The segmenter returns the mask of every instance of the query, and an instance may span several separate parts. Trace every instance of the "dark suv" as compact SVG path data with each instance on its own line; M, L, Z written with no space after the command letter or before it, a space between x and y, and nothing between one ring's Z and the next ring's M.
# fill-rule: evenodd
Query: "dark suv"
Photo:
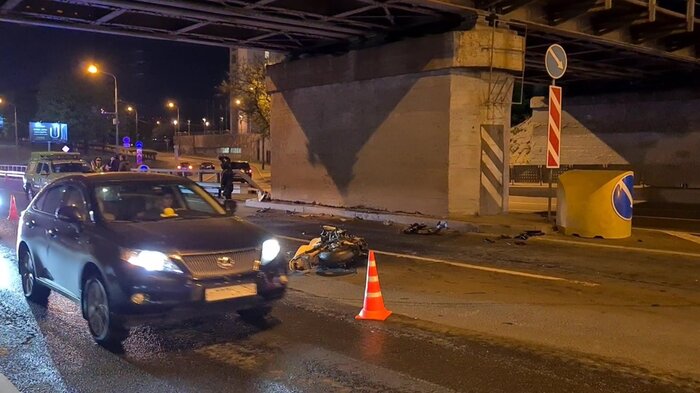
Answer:
M231 204L226 209L194 182L182 177L139 173L108 173L67 176L52 183L40 192L23 213L20 221L17 248L19 267L25 296L34 302L45 303L51 289L79 303L92 335L99 344L110 346L126 338L129 327L142 324L177 321L210 313L238 312L247 318L262 318L269 312L271 305L285 293L287 280L286 267L278 241L260 228L233 216Z
M231 167L233 170L233 180L241 182L247 182L245 178L241 176L241 172L245 173L245 174L252 179L253 173L252 169L248 161L231 161Z

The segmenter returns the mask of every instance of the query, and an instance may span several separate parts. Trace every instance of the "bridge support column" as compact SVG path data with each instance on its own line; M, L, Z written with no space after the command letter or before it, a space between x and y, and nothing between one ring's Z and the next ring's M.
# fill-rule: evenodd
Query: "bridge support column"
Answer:
M271 137L273 163L272 194L275 199L348 207L359 207L454 217L477 214L498 214L506 209L508 190L508 131L510 127L510 107L514 79L511 74L522 70L523 39L511 32L477 26L472 30L423 37L351 52L338 56L319 56L277 64L268 69L268 86L272 96Z

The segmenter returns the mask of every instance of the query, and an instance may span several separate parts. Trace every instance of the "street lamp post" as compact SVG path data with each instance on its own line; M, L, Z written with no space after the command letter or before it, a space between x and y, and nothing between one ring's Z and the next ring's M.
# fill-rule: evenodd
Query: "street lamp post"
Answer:
M191 121L189 120L187 120L187 124L188 134L191 134Z
M139 121L138 112L136 108L132 106L129 106L126 108L128 112L134 112L135 116L135 132L138 138L139 133L138 130L138 125Z
M12 105L14 110L14 121L15 141L15 145L18 146L18 128L17 111L17 107L14 103L10 103L1 98L0 99L0 105L5 104Z
M114 112L115 138L115 146L119 146L119 129L118 106L118 86L117 79L115 75L104 71L99 70L96 65L92 64L87 68L88 73L95 74L99 73L113 77L114 83Z
M177 115L177 122L173 124L177 125L176 132L179 132L180 116L180 110L179 105L176 105L173 101L169 101L166 106L170 109L176 109Z

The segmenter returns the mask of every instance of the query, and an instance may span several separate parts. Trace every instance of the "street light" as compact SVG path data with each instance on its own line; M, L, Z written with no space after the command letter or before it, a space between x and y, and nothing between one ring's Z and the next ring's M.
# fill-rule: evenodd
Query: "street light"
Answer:
M173 101L169 101L166 106L170 109L175 109L177 112L177 123L173 123L177 126L180 122L180 109L178 105L174 102ZM178 132L179 132L179 127L175 130Z
M12 105L14 110L14 121L15 141L15 145L18 146L18 130L17 113L17 109L16 105L9 102L0 97L0 106L5 104L10 105Z
M115 145L119 147L119 131L118 108L118 86L117 79L115 75L98 69L98 67L94 64L90 64L87 69L87 72L91 74L97 74L99 73L110 76L114 79L114 112L115 138Z
M234 99L236 100L234 101L237 106L241 105L241 101L242 103L241 99L237 98L238 99Z
M127 106L126 110L131 113L133 112L135 115L135 132L138 138L139 133L138 130L138 124L139 120L138 116L138 112L136 108L132 106Z

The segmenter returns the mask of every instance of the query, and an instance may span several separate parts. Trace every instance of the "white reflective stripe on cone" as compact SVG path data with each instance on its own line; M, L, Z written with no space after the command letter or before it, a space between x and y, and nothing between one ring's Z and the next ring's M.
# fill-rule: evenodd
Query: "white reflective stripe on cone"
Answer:
M368 293L367 296L369 298L373 298L382 297L382 296L381 292L377 292L373 293Z
M379 280L377 276L371 276L368 278L368 282L379 282Z

